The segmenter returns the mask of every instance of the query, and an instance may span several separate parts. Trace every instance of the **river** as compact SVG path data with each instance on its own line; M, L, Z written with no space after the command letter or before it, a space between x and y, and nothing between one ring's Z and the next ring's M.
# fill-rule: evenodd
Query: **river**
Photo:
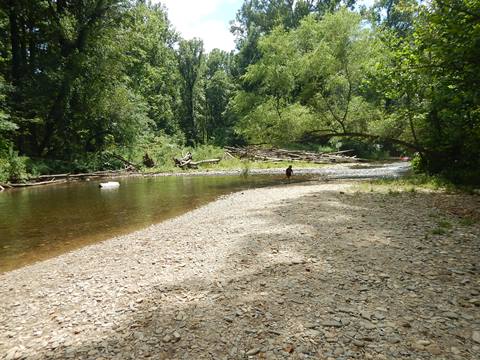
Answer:
M246 177L237 175L225 176L181 176L159 177L133 177L119 179L120 187L116 189L100 189L97 181L68 183L59 185L12 190L0 193L0 272L8 271L36 261L55 256L74 249L148 226L184 213L226 194L244 189L286 183L282 172L265 170L261 171L252 170L251 173L265 173ZM381 166L363 166L355 165L304 170L297 170L295 180L300 181L307 180L313 175L323 178L363 178L400 176L408 166L404 164L388 164Z

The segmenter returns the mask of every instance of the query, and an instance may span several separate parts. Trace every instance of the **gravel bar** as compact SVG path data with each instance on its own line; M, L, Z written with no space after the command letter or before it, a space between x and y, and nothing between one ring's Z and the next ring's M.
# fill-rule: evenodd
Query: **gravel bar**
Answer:
M480 225L467 221L465 209L479 210L479 197L415 191L394 193L364 190L353 182L338 182L294 184L243 191L230 195L171 220L0 275L0 359L361 359L480 359L480 269L479 265Z

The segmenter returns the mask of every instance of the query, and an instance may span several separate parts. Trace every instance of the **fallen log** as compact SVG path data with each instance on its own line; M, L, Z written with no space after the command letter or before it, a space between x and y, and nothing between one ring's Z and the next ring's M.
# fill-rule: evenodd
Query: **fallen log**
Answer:
M117 175L125 172L125 170L107 170L103 171L99 171L86 173L70 174L72 173L58 174L52 174L40 175L33 178L29 178L29 182L40 182L45 179L51 179L49 180L56 179L54 180L67 179L67 180L72 179L86 177L100 177L113 175Z
M219 162L221 160L219 159L206 159L208 160L203 160L195 162L190 162L191 165L195 165L197 166L203 164L208 164L215 163L215 164Z
M111 154L112 157L116 158L116 159L121 161L125 164L127 165L126 168L127 170L131 170L138 171L138 166L135 164L127 160L121 156L116 154Z
M34 178L29 179L31 180L39 179L52 178L64 178L68 177L71 173L64 173L66 174L62 174L40 175Z
M192 163L191 159L186 161L181 161L176 164L176 166L181 168L183 169L188 168L192 168L197 169L198 167Z
M72 174L68 176L68 178L95 177L101 177L113 175L117 175L121 173L125 173L125 170L107 170L105 171L101 171L86 173Z
M37 182L21 183L8 183L9 187L15 188L28 187L43 185L51 184L55 184L67 182L67 180L52 180L48 181Z
M175 165L176 166L181 168L184 169L188 168L197 169L199 165L206 164L211 164L220 162L221 159L208 159L204 160L194 161L192 155L189 151L186 155L181 158L173 158Z

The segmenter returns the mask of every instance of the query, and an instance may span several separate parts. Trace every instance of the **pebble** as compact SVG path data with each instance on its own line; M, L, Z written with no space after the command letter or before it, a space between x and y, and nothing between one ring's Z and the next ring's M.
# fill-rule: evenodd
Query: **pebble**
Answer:
M460 349L459 349L456 347L451 347L450 349L450 353L451 352L456 355L460 355L461 353Z
M353 342L354 345L358 347L364 347L365 345L366 344L362 341L355 339Z
M321 322L321 325L325 327L342 327L342 323L338 321L332 320L328 320L330 321L325 321Z
M246 352L247 357L248 356L252 356L257 354L263 349L259 347L257 348L250 349L249 351Z
M340 347L337 347L333 353L333 355L335 355L337 357L343 354L344 353L344 349Z
M473 331L472 334L472 340L476 342L476 343L480 343L480 331Z
M375 325L371 323L366 321L362 321L361 323L360 321L360 326L365 329L367 330L371 330L376 329L376 326Z
M426 347L426 349L427 351L434 355L438 355L442 354L442 351L440 347L436 344L431 344Z
M13 347L15 348L12 348L8 351L7 352L4 359L7 360L16 360L22 358L21 351L21 349L17 347Z

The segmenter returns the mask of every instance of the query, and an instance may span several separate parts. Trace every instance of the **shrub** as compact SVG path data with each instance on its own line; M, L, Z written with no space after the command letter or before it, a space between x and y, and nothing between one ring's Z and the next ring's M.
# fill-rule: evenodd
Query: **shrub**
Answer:
M27 178L27 173L26 166L28 158L23 156L19 156L17 151L13 150L13 146L10 146L7 151L6 150L1 158L0 156L0 180L3 181L19 182Z

